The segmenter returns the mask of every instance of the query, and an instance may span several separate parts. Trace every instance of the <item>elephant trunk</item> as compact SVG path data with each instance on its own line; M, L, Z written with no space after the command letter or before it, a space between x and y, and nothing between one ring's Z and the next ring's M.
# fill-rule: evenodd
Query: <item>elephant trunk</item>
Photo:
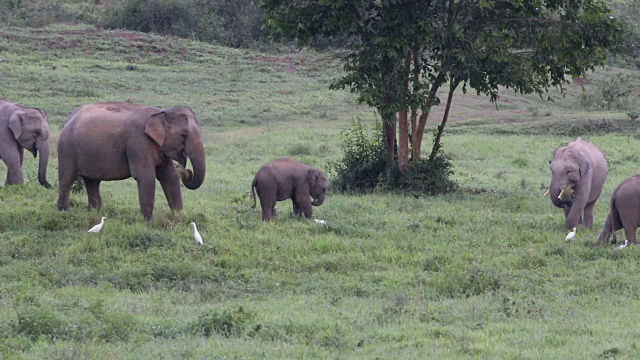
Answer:
M204 148L202 142L193 142L187 144L186 151L187 156L191 162L193 171L186 170L184 175L182 177L183 184L189 189L193 190L199 188L202 184L204 180L206 171Z
M48 161L50 153L50 139L40 140L36 143L36 147L39 154L39 158L38 179L39 183L46 188L51 188L51 186L48 182L46 176Z
M559 197L562 191L566 187L563 185L551 184L549 193L552 202L556 207L561 208L571 207L572 203L572 198L568 197L563 199Z
M325 194L323 193L316 198L314 198L314 200L311 204L314 206L318 206L322 205L325 199Z

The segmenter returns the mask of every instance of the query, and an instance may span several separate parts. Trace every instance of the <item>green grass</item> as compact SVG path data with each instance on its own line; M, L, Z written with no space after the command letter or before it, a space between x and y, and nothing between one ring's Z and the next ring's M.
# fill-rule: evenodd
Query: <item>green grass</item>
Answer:
M634 274L640 249L593 246L608 209L608 199L617 183L637 172L640 150L635 132L593 131L592 123L605 117L632 130L623 113L586 113L575 107L575 94L552 103L504 92L500 98L518 100L497 110L475 95L457 95L455 118L444 138L444 151L453 159L455 179L465 191L433 198L383 193L364 195L330 192L325 204L313 210L328 226L292 218L290 201L279 203L279 218L265 225L247 197L253 175L265 161L287 155L322 168L341 157L340 132L356 117L371 119L373 111L355 103L351 94L326 90L341 68L328 55L284 50L269 54L223 48L189 41L127 32L97 31L82 27L52 27L38 30L2 29L0 70L5 98L46 109L56 133L76 105L101 100L128 100L161 106L188 105L198 113L206 138L207 178L200 190L184 191L185 211L172 215L158 187L153 221L145 222L139 212L136 187L132 180L102 183L103 209L89 212L85 193L73 194L69 212L55 210L57 192L37 185L37 160L25 158L26 185L0 189L0 357L10 359L342 358L453 359L468 358L491 359L637 358L640 288ZM579 228L574 242L564 242L563 215L543 194L549 182L549 162L554 148L581 134L600 146L609 160L610 172L592 229ZM206 244L197 246L188 225L196 221ZM102 216L108 218L101 234L86 233ZM56 183L56 154L49 166L49 182ZM426 152L432 137L425 136ZM574 133L563 132L570 123ZM541 109L536 116L527 108ZM6 168L0 164L0 179Z

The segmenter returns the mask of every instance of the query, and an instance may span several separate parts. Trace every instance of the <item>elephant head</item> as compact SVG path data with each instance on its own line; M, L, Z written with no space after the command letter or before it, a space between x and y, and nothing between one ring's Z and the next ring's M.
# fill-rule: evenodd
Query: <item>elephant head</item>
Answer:
M19 145L23 148L31 152L35 157L39 154L39 162L38 179L40 184L47 188L51 187L46 178L47 165L50 153L50 134L47 115L43 110L34 108L30 110L26 108L14 111L9 120L9 127Z
M584 153L570 148L556 149L551 165L551 169L552 177L549 189L550 196L553 203L556 207L563 208L571 207L573 200L572 194L583 177L589 169L589 164Z
M188 189L197 189L202 185L205 175L205 155L201 132L199 128L195 114L190 108L181 106L164 109L160 112L150 116L146 124L145 133L155 141L160 147L163 153L168 157L178 162L182 167L186 169L187 157L191 162L193 170L186 170L181 173L182 182Z
M310 194L313 199L312 206L318 206L322 205L325 199L327 187L328 182L324 173L318 169L310 168L308 172L306 177L310 187Z

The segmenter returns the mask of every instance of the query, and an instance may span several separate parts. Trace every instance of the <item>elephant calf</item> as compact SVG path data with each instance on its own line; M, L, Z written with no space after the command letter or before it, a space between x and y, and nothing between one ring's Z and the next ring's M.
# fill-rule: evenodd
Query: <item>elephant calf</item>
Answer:
M205 177L205 155L201 133L195 114L190 108L181 106L164 109L148 106L131 104L124 102L105 102L85 105L75 110L61 132L58 147L58 155L59 195L57 205L58 210L66 210L69 205L69 194L73 183L78 177L82 177L86 188L90 208L99 208L102 202L99 187L101 181L120 180L133 177L138 185L139 201L142 214L147 221L152 217L155 195L156 178L160 183L171 210L181 210L183 206L180 185L180 178L187 189L196 189L200 187ZM179 178L174 166L174 160L181 164L182 170ZM188 158L191 162L194 171L184 169Z
M606 244L612 234L619 229L624 228L626 238L629 244L637 244L636 231L640 224L640 174L630 177L617 186L612 195L610 204L610 210L601 232L596 241L597 246Z
M46 178L46 173L50 150L50 133L47 114L43 110L36 108L27 108L12 102L0 99L0 157L7 166L7 172L5 185L22 184L24 180L22 170L24 148L35 156L39 154L38 182L47 189L51 187Z
M549 191L551 200L556 207L563 208L565 213L565 227L569 229L576 228L580 222L587 226L592 226L594 218L594 207L599 197L608 174L608 167L606 159L600 150L593 144L578 137L573 141L555 150L551 164L551 181Z
M262 221L268 221L274 218L276 214L275 207L277 201L281 201L292 198L294 216L300 217L303 213L308 218L312 217L312 206L319 206L324 203L328 181L324 173L320 170L306 165L293 159L285 158L280 158L263 165L256 174L252 183L251 196L254 202L252 207L255 208L256 204L255 193L257 192L262 210ZM314 199L313 203L310 198Z

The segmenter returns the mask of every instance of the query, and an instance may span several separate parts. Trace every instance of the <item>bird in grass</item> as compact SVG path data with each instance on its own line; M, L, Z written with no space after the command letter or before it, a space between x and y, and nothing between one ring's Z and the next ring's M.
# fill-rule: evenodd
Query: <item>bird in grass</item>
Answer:
M569 234L567 235L565 240L568 241L572 240L575 237L576 233L576 228L574 227L571 232L567 233Z
M88 232L93 233L99 233L102 228L104 224L104 219L105 221L106 217L102 217L100 223L94 226L90 229L89 228Z
M195 222L194 222L189 223L193 226L194 232L194 237L196 241L200 244L203 244L203 241L201 236L197 229Z
M629 243L628 244L628 240L625 240L624 244L621 244L621 245L616 248L618 249L623 249L627 247Z

